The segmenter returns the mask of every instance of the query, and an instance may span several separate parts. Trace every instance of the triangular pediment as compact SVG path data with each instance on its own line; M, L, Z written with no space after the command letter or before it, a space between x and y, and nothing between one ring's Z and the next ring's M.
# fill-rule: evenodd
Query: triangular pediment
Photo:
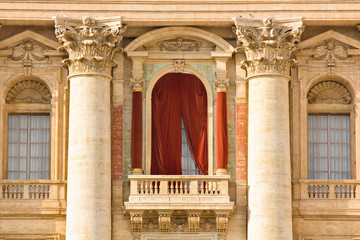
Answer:
M336 42L344 46L348 49L360 49L360 41L357 40L353 38L340 33L332 30L327 31L316 36L306 40L298 44L298 47L303 50L315 48L328 42Z
M25 30L27 31L22 32L4 40L0 41L0 50L3 49L7 49L12 48L27 41L30 41L38 44L41 45L50 50L56 50L60 46L59 43L42 35L37 33L30 30Z

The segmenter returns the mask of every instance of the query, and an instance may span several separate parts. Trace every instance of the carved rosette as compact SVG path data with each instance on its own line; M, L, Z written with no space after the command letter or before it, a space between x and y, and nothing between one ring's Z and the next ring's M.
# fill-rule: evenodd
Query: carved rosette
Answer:
M116 51L123 50L120 46L126 27L121 24L120 18L116 19L102 20L95 21L92 17L84 17L81 23L79 20L56 16L55 18L55 34L62 46L58 50L66 51L69 55L69 58L62 60L64 64L69 67L69 74L71 75L87 73L99 73L107 75L111 75L112 68L116 66L113 57Z
M304 29L302 19L289 19L276 21L272 18L265 18L263 21L254 19L245 19L240 17L234 18L236 26L232 29L237 36L237 49L244 48L247 60L243 62L243 66L247 71L249 77L261 74L276 74L289 75L289 71L294 61L291 57L291 53L294 51Z

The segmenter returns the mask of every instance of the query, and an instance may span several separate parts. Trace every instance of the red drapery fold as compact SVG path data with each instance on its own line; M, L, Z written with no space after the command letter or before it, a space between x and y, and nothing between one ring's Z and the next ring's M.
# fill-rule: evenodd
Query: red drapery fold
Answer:
M202 83L196 76L188 74L173 73L169 73L160 78L153 90L152 97L152 149L151 174L182 175L181 162L181 116L183 116L185 128L192 154L197 165L202 174L208 174L208 157L207 134L207 98L206 91Z

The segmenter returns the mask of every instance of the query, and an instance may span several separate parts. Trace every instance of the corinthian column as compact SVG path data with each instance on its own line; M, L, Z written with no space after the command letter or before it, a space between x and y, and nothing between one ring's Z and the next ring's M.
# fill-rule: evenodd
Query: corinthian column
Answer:
M121 24L120 19L100 20L96 21L90 17L86 17L81 21L67 18L55 17L55 33L61 45L60 49L68 52L69 58L62 61L69 67L70 95L69 126L68 169L66 236L66 240L97 240L102 239L111 240L111 173L110 92L111 70L116 65L113 60L114 53L120 49L119 45L122 39L122 33L126 30Z
M271 18L266 18L262 21L253 19L244 19L239 17L235 19L237 42L239 48L244 48L247 60L243 62L243 66L247 71L247 78L249 85L248 166L249 209L248 234L249 240L262 240L266 239L287 240L292 239L292 215L291 182L289 122L289 91L288 86L290 66L293 62L291 54L300 38L303 30L302 19L275 20Z

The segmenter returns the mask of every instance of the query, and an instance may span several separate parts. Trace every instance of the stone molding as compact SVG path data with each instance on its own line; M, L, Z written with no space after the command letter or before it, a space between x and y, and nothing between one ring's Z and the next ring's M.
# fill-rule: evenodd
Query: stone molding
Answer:
M350 104L352 100L351 94L349 90L343 85L335 81L322 81L311 88L307 96L309 105L310 104L317 103L328 103L333 104L331 103L346 104Z
M247 19L239 17L235 18L234 17L235 25L232 29L237 36L237 50L244 48L247 60L243 61L242 67L247 69L247 77L262 74L274 74L289 75L290 68L294 62L294 60L291 56L291 54L295 49L297 43L300 42L300 38L304 28L303 22L301 18L276 20L269 17L263 19L263 21L256 19Z
M36 80L23 80L13 85L8 92L6 98L6 103L37 103L50 104L51 102L51 94L49 88L44 84L43 83Z
M84 17L82 21L65 17L54 17L55 23L55 34L62 46L58 49L61 51L65 51L69 54L69 58L63 60L64 64L69 67L69 76L84 73L99 73L111 76L111 69L116 66L113 57L116 51L122 51L120 44L127 26L122 25L120 17L111 19L102 19L96 20L91 17Z

